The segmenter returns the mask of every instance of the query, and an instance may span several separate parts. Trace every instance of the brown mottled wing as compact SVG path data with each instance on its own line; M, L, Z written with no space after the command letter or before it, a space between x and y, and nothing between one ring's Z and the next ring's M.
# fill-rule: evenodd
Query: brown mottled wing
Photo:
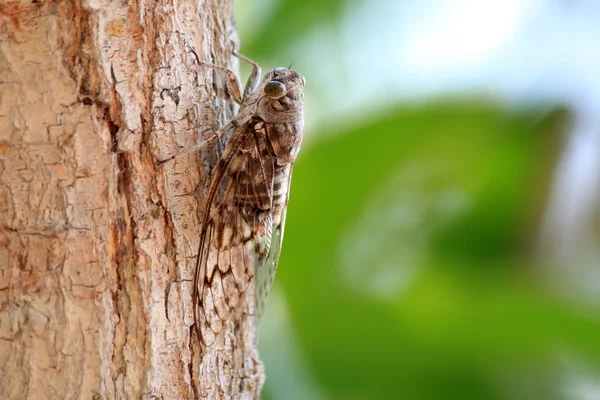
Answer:
M236 128L215 168L201 219L202 227L194 281L194 293L193 297L196 331L201 342L206 345L212 344L235 309L241 301L243 295L256 274L257 269L267 257L272 229L272 218L271 211L273 191L274 162L264 134L255 132L252 124Z

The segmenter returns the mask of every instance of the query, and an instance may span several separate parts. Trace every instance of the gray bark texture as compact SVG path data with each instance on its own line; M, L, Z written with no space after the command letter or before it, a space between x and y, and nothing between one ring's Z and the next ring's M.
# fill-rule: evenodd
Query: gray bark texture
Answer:
M255 328L247 317L253 291L249 290L239 311L228 323L215 344L202 348L193 332L192 283L200 229L198 216L217 151L215 144L200 153L183 155L161 165L161 161L208 137L232 117L235 109L225 90L225 76L197 66L189 50L195 50L201 60L236 70L237 64L231 53L237 43L231 0L48 1L0 1L0 399L257 399L264 377L257 353Z

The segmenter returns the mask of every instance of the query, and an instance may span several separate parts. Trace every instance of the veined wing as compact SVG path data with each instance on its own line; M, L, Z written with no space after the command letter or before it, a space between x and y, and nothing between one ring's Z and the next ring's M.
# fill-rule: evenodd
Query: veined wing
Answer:
M223 154L214 169L207 197L201 218L202 228L194 280L194 311L196 331L201 342L209 346L214 340L241 301L242 297L255 275L257 270L267 257L271 240L274 163L266 136L255 131L254 125L248 124L236 129L228 143Z

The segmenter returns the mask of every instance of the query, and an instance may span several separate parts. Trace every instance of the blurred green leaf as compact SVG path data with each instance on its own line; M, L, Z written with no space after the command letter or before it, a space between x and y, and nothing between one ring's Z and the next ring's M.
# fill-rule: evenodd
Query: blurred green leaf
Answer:
M290 1L274 0L268 4L264 12L269 15L258 24L254 21L248 21L252 29L252 34L247 36L243 42L243 49L245 53L257 59L270 57L274 54L281 54L288 46L307 33L317 25L326 23L330 26L338 21L344 9L351 7L354 2L346 0L326 0ZM237 14L243 14L243 10L256 6L254 2L246 0L236 2Z
M600 360L600 320L574 305L567 305L547 294L532 274L532 262L523 257L523 239L535 219L529 218L529 210L541 207L535 204L544 174L539 168L552 153L552 118L540 121L538 111L512 113L479 103L444 103L411 110L400 109L380 120L326 140L303 152L295 167L284 249L276 283L285 289L294 330L316 378L333 399L385 399L398 398L425 399L497 399L503 398L498 377L519 369L542 369L552 360L557 347ZM548 398L557 391L543 384L528 398ZM373 215L385 217L377 224L357 225L357 221ZM345 248L341 245L355 227L363 228L353 237L354 245ZM358 272L348 273L348 262L358 261ZM343 261L346 251L353 251L354 261ZM405 253L418 246L422 250L409 258ZM392 229L386 237L377 229ZM376 256L363 259L362 251ZM381 192L384 200L373 200ZM393 223L386 223L386 211Z

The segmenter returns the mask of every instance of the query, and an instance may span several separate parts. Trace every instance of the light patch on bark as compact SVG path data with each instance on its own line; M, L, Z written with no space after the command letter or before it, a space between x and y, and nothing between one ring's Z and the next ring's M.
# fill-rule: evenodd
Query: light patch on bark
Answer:
M233 116L234 108L226 93L224 77L194 65L188 51L193 48L202 60L237 69L231 54L236 37L230 0L115 2L94 0L85 2L3 2L0 9L0 399L114 399L118 398L171 399L214 398L257 398L262 384L262 368L255 349L255 330L247 316L252 291L248 291L244 306L210 349L202 349L192 331L192 281L199 234L198 212L216 154L215 146L208 146L203 154L182 156L162 165L158 162L209 136Z

